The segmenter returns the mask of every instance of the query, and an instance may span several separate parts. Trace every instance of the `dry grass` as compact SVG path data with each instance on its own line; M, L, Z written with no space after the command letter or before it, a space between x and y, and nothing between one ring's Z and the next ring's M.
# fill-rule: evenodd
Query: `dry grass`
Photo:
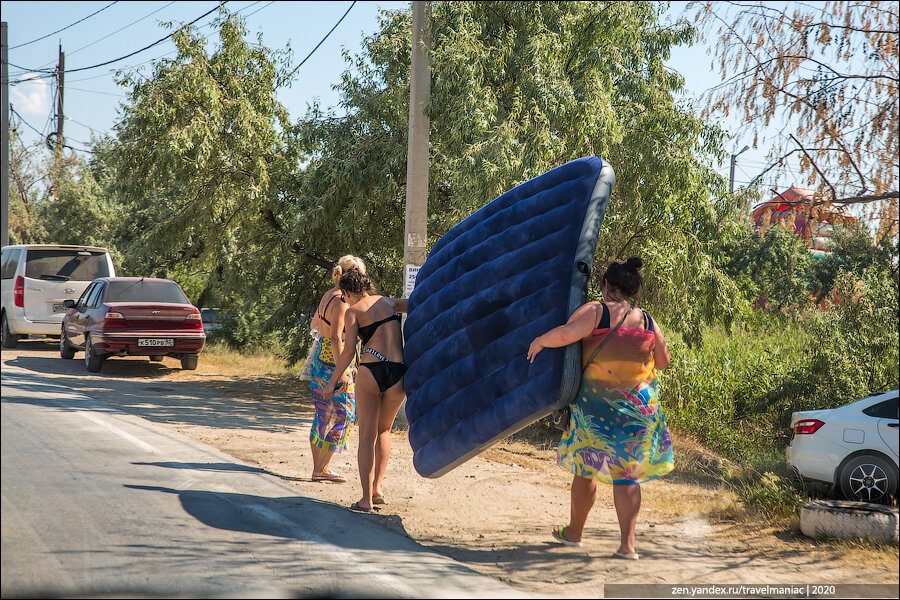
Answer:
M299 375L300 367L287 367L283 359L270 352L243 353L236 351L224 344L216 343L208 345L204 348L200 363L207 367L207 374L217 374L236 376L252 376L265 375L295 377Z

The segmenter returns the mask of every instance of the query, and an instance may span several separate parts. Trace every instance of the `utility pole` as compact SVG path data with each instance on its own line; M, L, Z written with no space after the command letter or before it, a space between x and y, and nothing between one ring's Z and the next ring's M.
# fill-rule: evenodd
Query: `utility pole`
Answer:
M429 24L431 3L427 1L412 1L412 40L407 171L406 188L406 212L404 246L404 297L408 297L414 288L416 274L426 259L429 165L429 135L430 121L424 110L430 101L431 78L430 73L430 29Z
M731 155L730 168L729 193L733 193L734 189L734 181L736 161L737 157L744 152L750 149L749 145L745 145L743 149L736 153Z
M7 33L7 22L1 22L0 27L0 63L0 80L2 80L2 123L2 166L0 166L0 184L2 196L2 239L2 246L7 246L9 242L9 124L9 106L8 50Z
M63 135L64 115L64 102L63 104L64 91L65 55L60 44L59 47L59 61L57 71L57 97L58 95L57 108L56 150L57 156L57 167L61 167L62 152L64 141Z
M412 19L410 89L408 145L406 188L406 210L404 244L403 297L409 297L415 285L415 278L427 255L427 228L429 163L430 159L429 144L430 119L425 115L425 108L430 102L431 85L430 66L430 25L431 2L414 0L412 4ZM406 424L405 399L394 422Z

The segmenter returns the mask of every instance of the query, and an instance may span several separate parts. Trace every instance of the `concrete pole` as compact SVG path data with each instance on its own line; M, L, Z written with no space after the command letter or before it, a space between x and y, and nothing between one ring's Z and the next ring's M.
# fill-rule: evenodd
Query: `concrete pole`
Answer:
M734 181L736 161L737 157L744 152L750 149L749 145L745 145L743 149L736 153L731 155L730 169L729 186L729 193L733 195L734 189Z
M404 243L404 297L408 297L414 285L415 275L426 260L429 165L429 136L430 120L425 114L425 107L429 104L431 83L429 50L430 44L429 20L431 10L430 1L412 1L412 40L407 171L406 190L406 213Z
M1 22L0 27L0 63L0 80L2 80L2 122L2 162L0 177L0 182L2 197L2 239L2 246L7 246L9 242L9 145L10 141L9 130L9 92L7 26L7 22Z
M403 297L409 297L414 287L416 274L425 261L427 253L427 230L429 163L430 159L429 144L430 119L425 115L425 107L429 104L431 83L429 50L430 46L429 26L431 3L426 1L412 1L412 39L407 169L406 188L406 209L404 247ZM407 426L404 401L394 423Z

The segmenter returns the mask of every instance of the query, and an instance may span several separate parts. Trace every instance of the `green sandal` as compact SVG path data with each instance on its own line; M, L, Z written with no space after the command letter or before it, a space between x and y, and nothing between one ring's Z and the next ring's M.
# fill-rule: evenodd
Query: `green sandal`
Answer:
M568 540L565 536L564 533L565 526L558 526L552 530L552 535L554 539L563 544L567 546L576 547L581 547L583 543Z

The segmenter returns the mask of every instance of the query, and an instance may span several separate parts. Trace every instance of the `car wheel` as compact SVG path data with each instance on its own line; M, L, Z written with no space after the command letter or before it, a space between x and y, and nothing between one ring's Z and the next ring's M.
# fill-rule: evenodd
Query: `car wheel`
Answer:
M840 471L839 482L842 493L849 500L878 503L887 503L897 491L897 474L893 466L881 457L870 455L862 455L851 458Z
M11 333L9 329L6 315L2 315L2 348L16 348L18 339L18 335Z
M195 370L198 365L198 355L185 355L181 357L181 363L182 369L187 370Z
M76 348L69 344L67 337L64 332L63 332L60 338L59 346L60 350L60 355L62 359L69 360L75 358Z
M99 372L104 361L103 357L96 354L92 343L90 337L87 337L85 344L85 361L86 367L89 372Z

